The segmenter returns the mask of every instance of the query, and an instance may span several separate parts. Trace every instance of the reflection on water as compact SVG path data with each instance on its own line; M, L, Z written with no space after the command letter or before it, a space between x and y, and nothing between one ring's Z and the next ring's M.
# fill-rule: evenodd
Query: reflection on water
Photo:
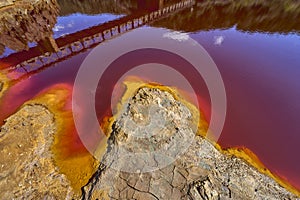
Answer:
M130 14L133 10L137 9L137 1L135 0L113 0L115 1L107 0L86 0L82 1L78 0L57 0L58 3L60 7L60 16L67 16L71 14L78 13L90 15L96 15L100 13L109 13L119 15L126 14Z
M154 23L154 26L163 27L165 28L187 32L194 32L206 30L223 29L227 29L233 27L240 31L251 32L282 33L292 33L290 32L300 33L300 2L291 0L285 1L265 1L261 0L257 1L218 1L214 3L216 1L205 1L203 0L198 2L192 9L181 11L180 14L172 16Z
M300 160L298 153L300 150L300 127L298 122L300 109L299 101L300 97L300 84L299 80L300 72L300 62L299 58L300 46L300 35L292 34L287 35L256 33L251 34L238 31L234 28L222 30L201 31L190 35L196 40L203 45L213 58L221 72L225 85L228 103L227 117L223 131L219 141L224 147L245 145L255 152L266 165L270 169L284 176L300 186L299 174ZM215 40L219 37L225 38L221 45L216 45Z
M115 20L119 18L124 16L125 15L121 15L107 14L106 13L94 15L88 15L76 13L77 14L72 14L67 16L57 17L57 22L53 29L54 34L53 36L54 38L58 38L69 34L78 32L78 31L86 29L92 26L95 26L110 21Z
M28 43L33 42L38 42L43 40L47 38L52 38L52 28L54 27L58 13L58 4L54 1L49 1L43 0L35 3L25 2L17 2L13 5L0 7L0 57L4 52L4 47L6 47L16 51L26 50L30 49Z
M0 116L2 120L17 109L23 102L31 98L45 88L57 83L73 84L78 69L83 60L94 46L106 40L118 36L122 37L126 42L126 32L138 27L145 31L161 27L176 31L182 31L181 36L185 37L189 35L200 43L209 53L216 63L223 77L228 97L228 114L223 133L219 141L224 146L247 146L259 156L268 168L286 178L300 189L300 158L298 154L300 150L300 127L298 122L300 110L299 104L300 50L300 2L291 0L255 1L213 1L199 0L194 4L163 11L152 16L147 14L153 10L170 5L176 1L171 0L143 1L137 0L115 1L117 2L94 0L87 1L71 0L57 0L60 7L60 14L58 14L54 4L42 10L47 13L43 18L40 7L36 7L33 12L15 14L11 16L22 16L19 21L15 18L0 22L0 53L5 52L8 47L16 52L4 53L0 62L0 69L5 73L16 79L14 83L2 99L0 103ZM204 98L203 102L210 102L209 96L203 92L200 96ZM49 44L56 53L43 53L49 51ZM16 13L13 8L9 8L9 13ZM142 28L146 23L148 28ZM17 52L24 49L29 51Z

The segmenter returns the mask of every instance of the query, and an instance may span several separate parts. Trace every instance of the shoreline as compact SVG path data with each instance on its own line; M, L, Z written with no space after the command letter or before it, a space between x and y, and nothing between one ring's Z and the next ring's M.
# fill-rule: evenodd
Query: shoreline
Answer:
M11 115L8 119L12 118L19 113L20 110L29 105L39 106L43 105L45 109L54 115L56 130L53 137L54 143L58 144L57 143L64 138L58 135L66 130L65 127L70 125L65 124L65 114L63 114L65 105L64 101L65 102L67 98L68 89L63 86L57 86L43 92L39 95L33 99L26 102L19 108L17 112ZM259 159L251 150L244 148L234 148L224 149L216 143L208 141L211 145L224 155L231 157L235 157L241 159L246 162L248 166L252 167L258 171L262 174L268 177L273 180L284 188L296 195L300 197L300 192L287 181L283 179L279 176L275 174L270 171L261 163ZM127 88L120 103L128 102L132 96L136 93L137 89L143 87L152 89L156 89L170 93L174 96L175 100L179 101L185 105L191 110L194 110L193 105L183 100L182 97L179 97L176 90L163 86L153 84L149 85L142 83L137 84L131 83L127 83ZM60 169L65 168L58 173L62 174L66 174L66 178L70 181L70 179L74 179L71 182L75 181L79 171L70 171L74 175L68 175L68 171L74 163L71 159L68 163L59 158L55 162L56 167L59 167ZM121 116L122 106L118 105L119 109L116 115L109 121L114 122ZM201 137L205 136L203 133L203 131L207 130L207 124L204 124L200 130L197 135ZM55 154L58 155L60 151L58 146L53 149L52 146L51 151L54 155L54 161L55 159ZM94 177L93 173L98 173L94 171L94 172L87 176L86 179L87 181ZM75 186L76 190L84 188L85 184L82 183L80 187ZM79 157L75 158L79 163L84 159ZM111 123L106 127L110 127L109 131L112 131L111 127L112 123ZM100 151L107 151L107 149L103 149ZM97 169L98 164L93 168ZM6 123L2 126L7 126L7 121ZM136 86L133 89L132 86ZM59 99L55 98L59 96ZM201 127L199 123L198 126ZM203 119L200 120L203 122Z

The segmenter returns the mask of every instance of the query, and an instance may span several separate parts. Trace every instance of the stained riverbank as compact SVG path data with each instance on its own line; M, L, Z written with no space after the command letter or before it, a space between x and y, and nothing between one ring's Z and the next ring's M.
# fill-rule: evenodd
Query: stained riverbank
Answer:
M17 198L29 198L38 199L49 198L60 199L64 197L67 199L80 199L81 193L81 187L86 184L97 168L97 161L87 152L83 149L79 154L76 150L76 155L68 154L75 149L72 148L76 139L76 133L72 133L72 113L69 112L67 104L69 102L70 88L66 85L57 85L47 89L20 107L17 112L5 120L5 124L1 128L1 136L0 143L2 178L0 182L1 189L0 196L6 199Z
M84 154L77 153L72 156L66 154L74 143L70 143L71 139L63 135L72 125L68 121L68 86L58 85L46 91L23 106L15 114L8 118L1 128L0 148L2 157L1 162L3 178L1 182L1 196L8 198L62 198L70 199L125 198L148 199L188 198L197 199L234 198L252 199L273 198L281 199L283 198L296 199L297 197L285 189L268 176L258 172L271 173L263 167L253 155L247 157L244 150L227 150L226 154L199 135L205 135L206 123L202 118L197 126L194 122L193 113L180 97L174 95L174 90L160 86L142 87L135 91L132 96L127 96L128 107L123 105L120 113L116 116L111 128L112 132L108 140L108 148L104 150L104 156L97 171L97 163L88 152ZM160 162L151 164L151 159L139 166L134 157L130 160L123 157L118 150L121 146L138 152L153 149L158 150L176 137L182 137L190 140L193 135L197 135L188 148L173 162L159 167ZM148 140L144 138L142 143L136 137L146 137L136 127L128 125L131 120L138 126L147 127L147 134L154 135ZM155 123L154 116L166 120L160 130ZM143 173L144 168L147 164L158 166L157 170ZM284 182L280 182L296 194L297 191ZM128 170L138 169L130 173L124 172L123 166ZM124 166L126 162L135 162L134 167L129 164ZM153 111L148 111L152 107L156 107ZM168 153L172 149L168 149L163 152ZM261 167L257 170L252 166ZM134 138L131 134L135 131ZM153 116L148 114L155 112ZM115 169L123 169L121 172Z
M167 29L180 39L191 37L201 44L208 52L216 63L221 73L226 87L228 99L228 109L226 123L219 142L223 147L246 147L252 150L272 173L279 176L300 189L299 168L299 135L300 127L298 122L299 104L299 50L299 25L298 20L300 15L299 2L274 0L268 1L258 1L208 1L198 1L195 6L189 8L141 28L146 35L150 30L155 31L157 27ZM63 8L59 14L57 8L46 10L54 13L44 19L39 9L32 9L32 7L20 6L24 21L19 16L11 18L13 23L23 23L22 28L14 32L10 24L7 25L11 30L0 36L6 39L7 45L0 43L0 53L3 57L11 55L14 64L18 64L22 56L30 53L23 50L19 57L12 54L14 46L9 43L14 40L17 48L13 51L37 45L34 49L34 53L46 51L38 41L32 42L32 38L40 39L53 31L55 35L63 36L73 31L82 30L81 23L89 27L119 18L119 14L127 14L134 13L137 8L135 1L125 1L120 8L117 0L110 8L110 2L100 0L83 2L78 0L66 1L62 0L58 2ZM25 74L21 79L15 80L9 85L4 81L3 89L0 93L0 110L1 126L4 119L13 115L26 102L32 99L42 91L56 84L65 83L72 86L80 65L91 49L87 51L69 56L64 59L37 69L32 60L15 68L2 69L2 64L9 67L12 63L0 61L1 73L5 74L17 79L21 74ZM63 150L63 155L73 155L72 152L82 151L81 147L73 127L63 130L65 140L73 144ZM210 109L209 98L201 91L197 95L201 96L204 102L201 106ZM66 173L72 174L68 167L72 164L65 163L61 165ZM47 64L47 53L39 58ZM120 36L128 43L127 34ZM103 2L103 10L93 5L93 3L99 6ZM34 17L26 16L31 14L26 11L34 11ZM47 20L51 21L50 28L45 25ZM120 67L124 64L115 67L116 71L120 71ZM30 34L25 35L26 29L31 30ZM75 186L79 189L84 181ZM29 29L32 23L36 30ZM197 84L201 85L201 80L196 80ZM76 180L75 176L70 175L72 180ZM114 53L116 49L107 49ZM109 16L102 12L110 12ZM57 24L53 24L57 17ZM237 150L237 154L244 154ZM103 98L100 92L99 99ZM59 160L65 160L65 156ZM145 76L151 74L147 72ZM70 112L67 118L69 120Z
M206 135L200 133L189 143L195 132L192 115L188 108L168 90L152 87L140 87L128 101L127 105L112 125L112 132L107 142L108 148L97 171L84 189L83 199L185 199L221 199L225 198L242 199L296 199L297 197L286 190L272 179L261 173L249 163L260 165L253 155L246 157L246 150L227 150L227 154L219 150L199 135ZM163 120L163 127L153 124L160 116ZM175 156L177 150L182 150L179 157ZM235 156L236 153L239 157L248 158L248 162ZM300 194L296 190L289 186L290 191ZM174 159L172 163L167 164L167 159ZM154 106L156 109L154 114L150 111ZM140 153L144 153L144 157L138 157ZM191 145L185 150L184 145ZM152 136L144 135L145 131ZM199 128L199 132L206 130ZM176 146L172 146L175 139Z

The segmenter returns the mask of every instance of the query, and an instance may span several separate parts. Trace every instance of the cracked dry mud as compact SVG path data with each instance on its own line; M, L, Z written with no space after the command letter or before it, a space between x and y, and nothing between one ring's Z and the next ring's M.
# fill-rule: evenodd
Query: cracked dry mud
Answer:
M168 138L182 139L186 145L186 134L190 138L196 132L191 110L167 91L155 88L144 87L138 90L125 107L113 125L111 134L108 140L108 147L104 155L100 166L87 185L82 188L83 193L81 197L74 194L72 186L66 176L60 173L58 168L53 161L50 147L57 130L55 116L44 106L36 104L26 104L16 113L7 119L0 132L0 165L1 169L0 184L0 199L139 199L143 200L152 199L262 199L297 199L297 197L282 187L272 179L260 173L244 161L234 156L225 155L220 152L209 142L200 136L195 136L187 150L181 154L174 150L172 143ZM155 154L146 156L146 160L129 157L123 152L139 152L146 153L150 151L162 149L167 158L178 158L171 163ZM150 134L149 138L139 138L139 132L145 137ZM166 148L163 144L169 144ZM155 126L156 122L161 125ZM203 127L199 126L201 132Z
M283 199L297 199L297 197L282 187L271 178L259 172L244 161L234 156L225 155L220 152L209 142L200 136L196 136L187 150L172 163L166 166L160 167L164 163L156 160L155 155L148 155L146 160L138 159L127 155L125 149L129 152L146 152L150 149L155 150L165 147L161 144L172 143L165 137L171 137L177 134L181 135L185 134L190 135L194 128L189 128L191 121L189 109L182 103L177 100L168 92L153 88L149 88L145 87L138 90L134 96L129 101L123 112L114 123L111 135L108 141L108 148L102 159L102 163L99 168L90 181L83 189L83 199L139 199L143 200L168 199ZM144 134L138 127L144 127L149 132L151 128L156 133L152 137L141 140L137 135L139 131ZM167 128L158 130L156 126L150 126L153 122L153 116L158 117L160 116L165 119L164 123ZM150 166L157 167L157 170L142 173ZM149 116L151 106L154 106L156 115ZM164 151L173 150L169 145Z

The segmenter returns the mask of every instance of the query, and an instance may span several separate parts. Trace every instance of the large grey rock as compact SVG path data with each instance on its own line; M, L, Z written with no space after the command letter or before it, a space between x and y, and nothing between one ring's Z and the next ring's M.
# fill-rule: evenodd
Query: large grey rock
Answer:
M145 87L138 90L134 96L129 100L122 113L113 125L112 132L108 141L108 148L102 159L102 163L97 171L83 190L83 199L174 199L290 199L297 199L297 197L282 187L271 178L259 172L244 161L234 156L225 155L220 152L209 142L200 136L195 136L193 140L190 134L195 131L193 126L191 113L187 106L177 100L168 92L158 89ZM171 140L185 139L184 134L189 136L191 143L183 141L189 148L184 152L175 156L177 152L173 148ZM161 161L162 157L149 153L164 148L166 157L174 156L174 161L166 166L166 162ZM142 152L147 159L143 160L134 155ZM147 134L153 135L147 138ZM167 144L167 149L163 146Z

